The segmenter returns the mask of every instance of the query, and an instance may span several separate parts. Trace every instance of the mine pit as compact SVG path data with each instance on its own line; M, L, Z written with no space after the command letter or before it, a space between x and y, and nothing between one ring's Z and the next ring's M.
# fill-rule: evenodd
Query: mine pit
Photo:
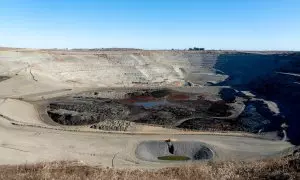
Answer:
M180 141L166 140L162 140L160 141L145 141L140 143L137 147L135 153L136 153L136 157L142 160L149 161L164 161L168 162L175 161L203 161L213 159L214 155L214 153L208 146L203 143L196 141ZM170 144L172 148L174 150L170 152Z

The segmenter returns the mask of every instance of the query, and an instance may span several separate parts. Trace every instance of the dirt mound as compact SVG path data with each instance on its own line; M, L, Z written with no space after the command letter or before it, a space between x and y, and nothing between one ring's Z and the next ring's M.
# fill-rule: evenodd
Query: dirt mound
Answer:
M98 100L83 99L77 100L79 99L74 99L70 101L53 102L49 106L48 113L51 118L56 122L65 125L86 125L91 124L98 123L107 119L121 119L126 116L129 112L127 107L116 102L109 100L104 99Z
M96 129L110 131L127 131L127 129L131 126L132 126L133 123L129 121L119 120L105 120L103 121L91 126L91 128Z
M11 77L5 76L0 76L0 82L3 81L4 81L10 78Z

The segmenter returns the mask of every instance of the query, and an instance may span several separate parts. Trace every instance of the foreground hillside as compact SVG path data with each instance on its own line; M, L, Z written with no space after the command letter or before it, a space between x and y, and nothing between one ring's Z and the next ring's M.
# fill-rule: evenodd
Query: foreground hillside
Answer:
M214 179L223 180L234 180L257 179L291 180L300 178L300 152L295 152L292 154L285 157L253 162L234 162L212 163L203 164L171 168L167 168L155 171L139 170L127 170L125 169L121 170L110 168L94 167L83 165L79 165L75 163L60 162L56 163L48 163L31 165L9 166L0 166L0 179L31 180L49 179L64 180L95 179L126 179L130 180L139 179L147 179L165 180L169 179L192 180L216 180Z

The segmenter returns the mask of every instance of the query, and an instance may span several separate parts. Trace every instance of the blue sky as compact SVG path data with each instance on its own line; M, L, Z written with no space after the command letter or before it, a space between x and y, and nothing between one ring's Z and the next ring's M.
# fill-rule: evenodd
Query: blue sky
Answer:
M0 0L0 46L39 48L92 48L115 47L127 47L153 49L187 48L196 46L208 49L267 50L300 50L300 0L196 0L112 0Z

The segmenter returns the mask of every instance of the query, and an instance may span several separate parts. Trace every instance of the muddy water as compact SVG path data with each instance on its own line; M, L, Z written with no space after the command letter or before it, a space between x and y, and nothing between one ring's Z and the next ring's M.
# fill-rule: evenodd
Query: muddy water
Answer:
M155 101L143 102L135 102L134 105L137 106L141 106L145 108L153 108L159 106L165 106L170 103L168 101L164 99L164 100Z

